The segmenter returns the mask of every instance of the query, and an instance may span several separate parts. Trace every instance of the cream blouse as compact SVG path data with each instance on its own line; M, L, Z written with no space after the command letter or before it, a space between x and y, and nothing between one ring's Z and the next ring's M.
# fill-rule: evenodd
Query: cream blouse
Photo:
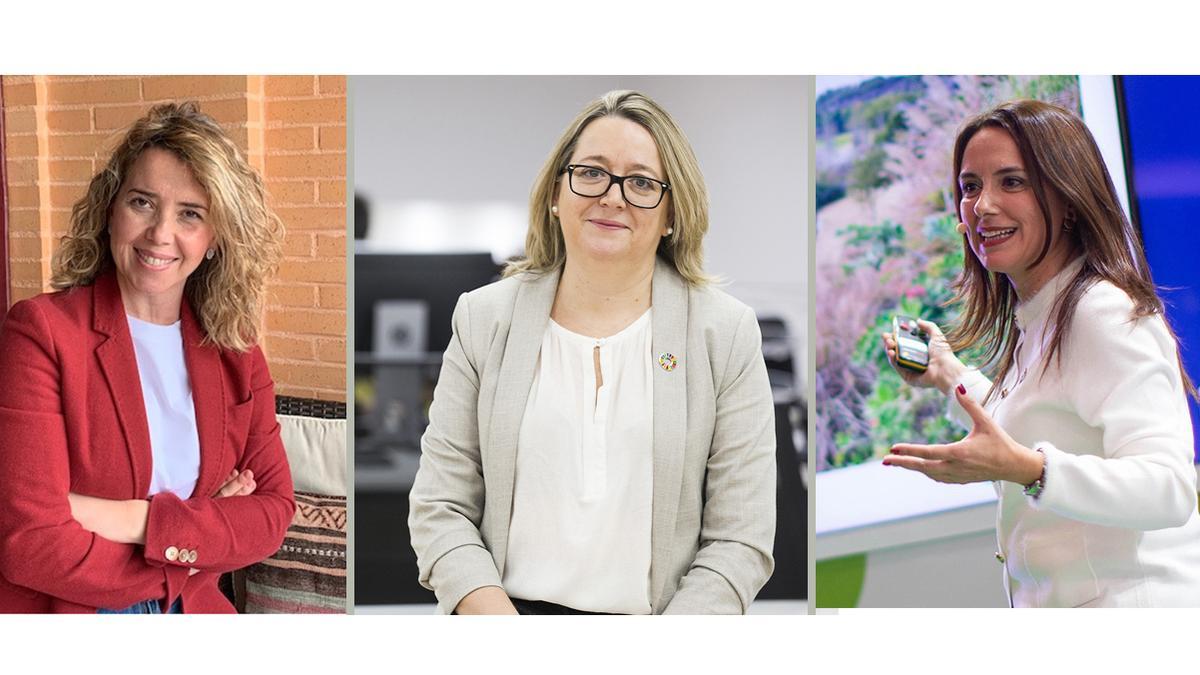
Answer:
M611 338L593 338L573 333L551 320L542 338L540 354L518 438L513 504L503 585L510 597L551 602L586 611L631 614L650 614L649 581L651 554L653 380L651 309ZM597 389L595 352L598 348L602 386Z

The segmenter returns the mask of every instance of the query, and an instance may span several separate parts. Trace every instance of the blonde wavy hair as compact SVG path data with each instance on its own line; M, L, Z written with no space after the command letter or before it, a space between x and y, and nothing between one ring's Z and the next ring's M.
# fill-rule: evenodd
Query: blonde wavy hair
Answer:
M595 120L612 115L633 121L647 130L656 143L665 174L663 178L671 187L666 198L668 211L667 222L674 232L663 238L656 253L670 263L689 284L700 286L713 280L703 272L703 239L709 228L708 195L698 161L684 133L668 113L650 98L636 91L620 90L609 92L586 106L564 131L539 172L531 191L525 257L508 263L504 271L505 277L524 272L542 273L562 267L566 257L565 244L558 219L551 214L550 210L564 170L584 129Z
M208 195L216 250L214 258L202 261L185 283L185 293L206 336L205 341L227 350L246 351L259 341L267 279L275 272L281 255L282 223L268 205L262 178L252 169L234 143L213 119L201 112L196 102L160 104L134 123L113 152L106 166L92 178L86 193L73 207L69 230L52 260L51 286L60 290L93 283L97 276L114 267L108 229L108 215L126 177L138 157L149 148L167 149L185 163Z

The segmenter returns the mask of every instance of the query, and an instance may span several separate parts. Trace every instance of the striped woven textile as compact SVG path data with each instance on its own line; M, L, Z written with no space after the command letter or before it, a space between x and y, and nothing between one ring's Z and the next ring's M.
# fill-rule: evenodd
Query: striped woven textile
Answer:
M280 550L270 558L246 569L245 596L245 613L346 613L346 498L296 492L295 497L297 510Z

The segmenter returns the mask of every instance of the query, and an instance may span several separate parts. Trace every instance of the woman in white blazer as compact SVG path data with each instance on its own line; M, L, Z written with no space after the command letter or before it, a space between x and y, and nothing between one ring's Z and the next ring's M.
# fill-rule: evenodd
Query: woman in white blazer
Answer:
M525 258L508 266L503 280L462 296L453 315L453 333L438 380L411 499L409 524L422 584L434 591L445 613L743 613L771 573L775 517L775 447L772 400L755 316L748 307L710 286L702 270L701 242L708 228L706 192L697 161L682 131L658 104L636 92L617 90L589 104L567 128L541 170L533 189Z
M966 122L954 149L955 187L966 256L956 294L963 307L958 325L945 337L934 324L920 322L931 336L930 367L924 374L898 369L912 384L937 387L952 397L951 415L972 431L961 442L945 445L896 445L883 463L919 471L943 482L996 481L999 494L998 553L1012 606L1200 606L1200 533L1191 425L1186 398L1196 392L1183 369L1174 335L1164 317L1137 234L1124 215L1094 139L1080 118L1059 106L1024 99L1003 104ZM957 360L953 351L978 347L993 366L992 380ZM895 343L889 335L883 341L894 365Z

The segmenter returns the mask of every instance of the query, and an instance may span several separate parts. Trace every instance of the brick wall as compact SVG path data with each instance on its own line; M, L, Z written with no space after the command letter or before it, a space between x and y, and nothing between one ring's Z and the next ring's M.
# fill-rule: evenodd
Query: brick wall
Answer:
M346 134L345 77L336 76L246 76L62 77L2 76L5 119L11 297L13 302L47 290L51 252L69 224L70 211L127 126L155 103L193 98L225 128L266 181L273 204L287 228L283 261L277 278L270 285L264 346L279 393L345 401L346 193Z

